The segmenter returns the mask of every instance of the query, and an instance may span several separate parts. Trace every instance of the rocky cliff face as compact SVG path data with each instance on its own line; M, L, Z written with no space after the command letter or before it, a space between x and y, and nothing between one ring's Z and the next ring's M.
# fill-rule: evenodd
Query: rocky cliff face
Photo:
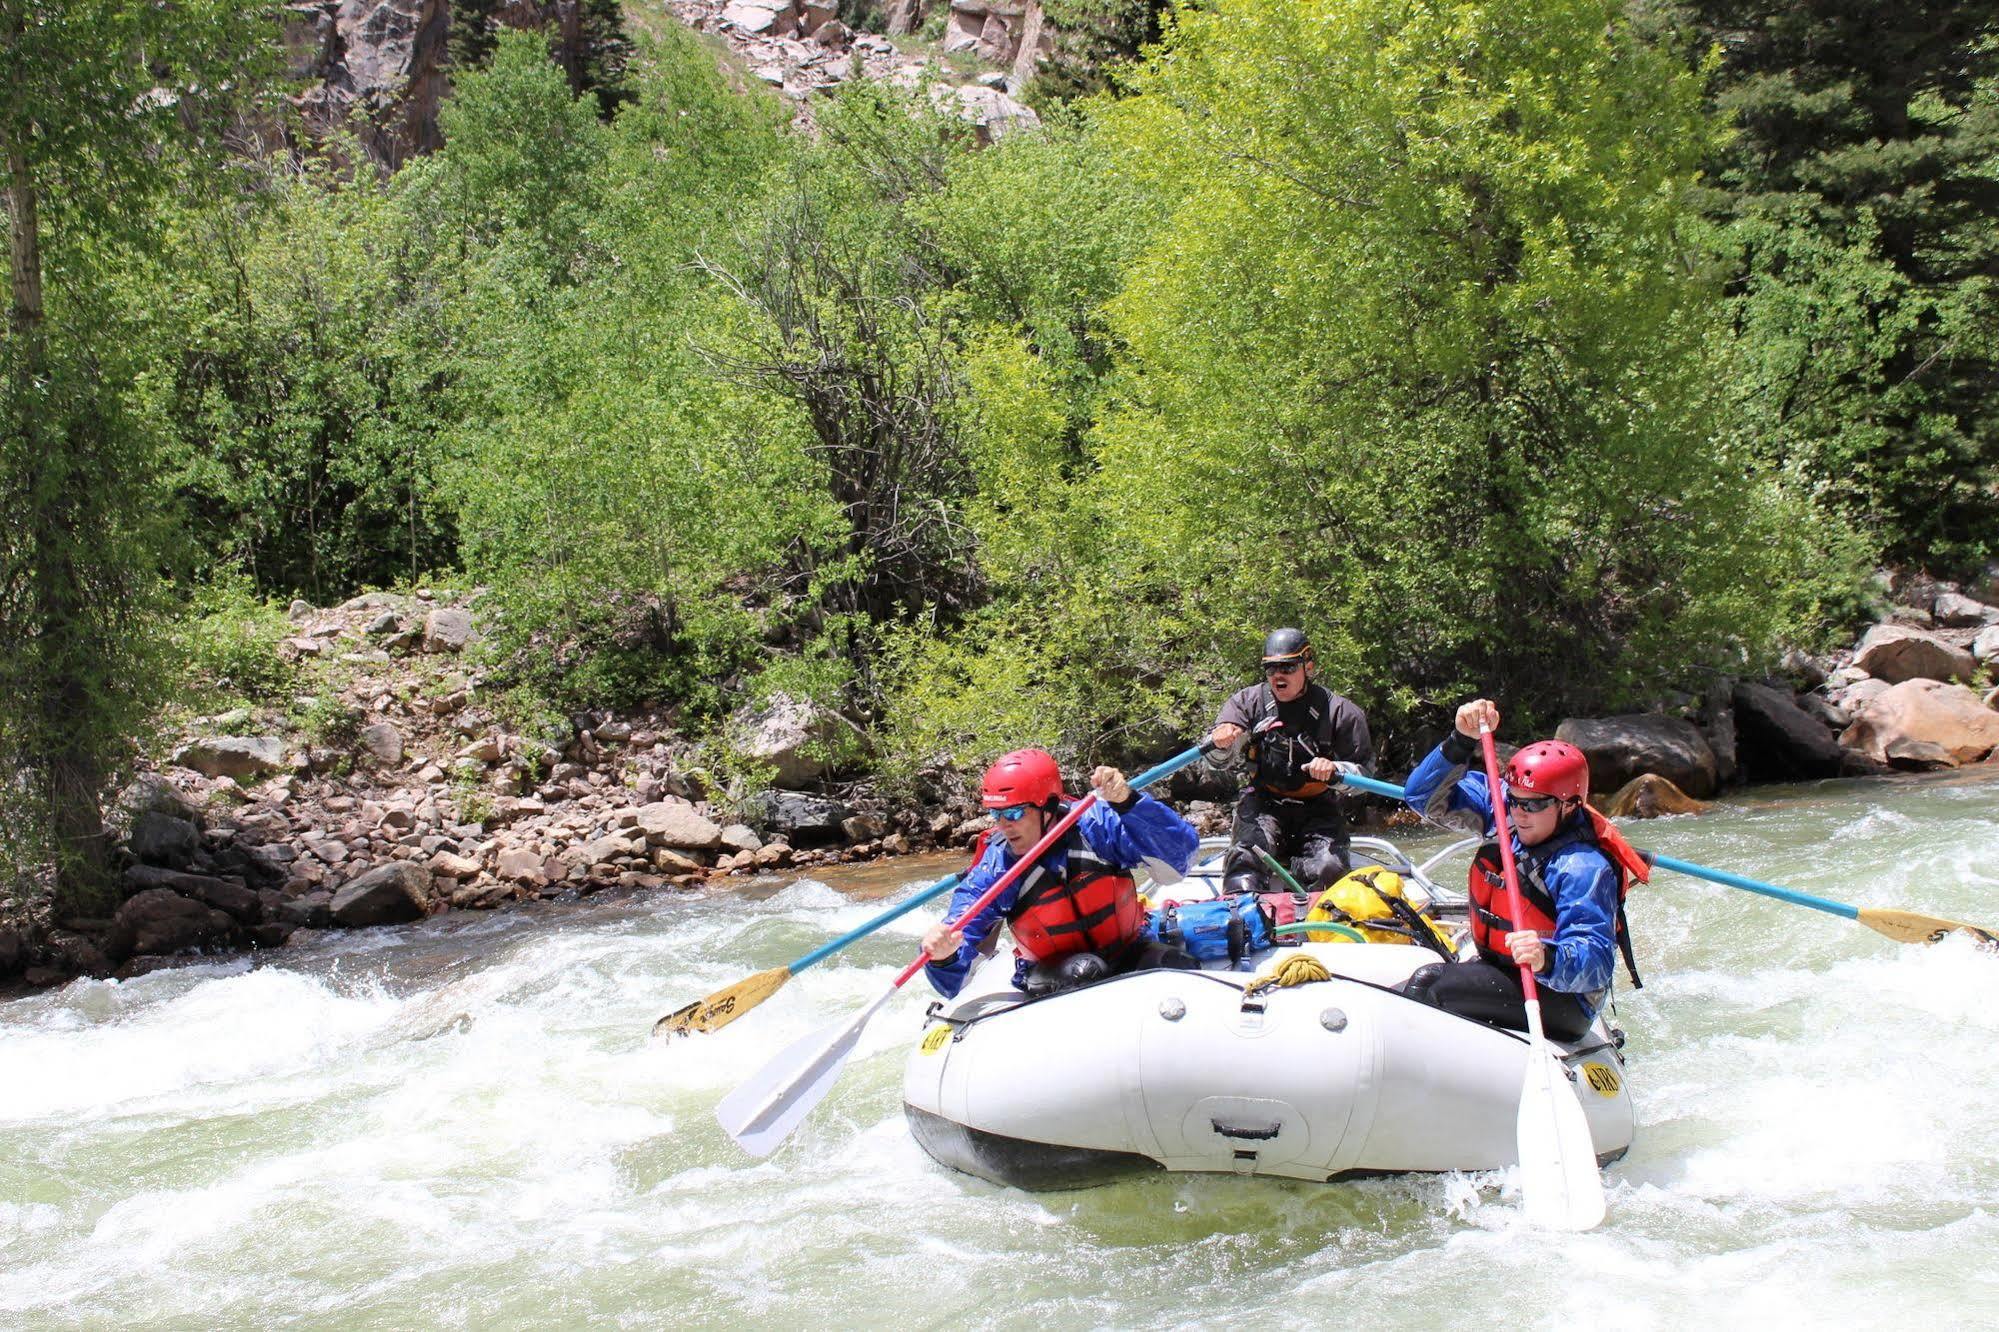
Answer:
M451 16L447 0L303 0L288 6L287 44L293 76L318 81L296 99L308 132L320 137L344 127L352 129L370 158L392 169L414 154L432 151L441 144L436 115L446 88L445 44Z

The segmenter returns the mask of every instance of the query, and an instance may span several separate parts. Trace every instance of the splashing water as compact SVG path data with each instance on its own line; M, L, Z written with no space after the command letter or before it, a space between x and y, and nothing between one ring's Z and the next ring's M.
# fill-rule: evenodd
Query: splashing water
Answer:
M869 1002L908 958L933 912L923 908L799 976L757 1011L717 1034L661 1045L646 1038L658 1014L758 970L791 961L884 908L806 879L768 896L674 897L435 921L287 950L271 965L220 964L70 987L0 1007L0 1322L9 1327L92 1325L520 1326L817 1324L1187 1326L1260 1319L1431 1329L1480 1315L1520 1326L1992 1326L1999 1316L1999 1062L1999 960L1955 937L1932 949L1895 944L1852 922L1662 872L1632 897L1631 916L1646 988L1619 997L1640 1121L1636 1146L1607 1176L1610 1218L1599 1231L1565 1238L1525 1232L1501 1177L1450 1175L1322 1186L1230 1177L1158 1176L1071 1194L1028 1195L946 1172L921 1154L901 1122L900 1065L928 997L919 980L874 1020L832 1095L773 1159L751 1162L716 1127L713 1104L790 1041ZM1763 789L1710 815L1629 826L1641 845L1840 900L1993 924L1999 917L1999 780L1963 777ZM911 889L951 867L910 867Z

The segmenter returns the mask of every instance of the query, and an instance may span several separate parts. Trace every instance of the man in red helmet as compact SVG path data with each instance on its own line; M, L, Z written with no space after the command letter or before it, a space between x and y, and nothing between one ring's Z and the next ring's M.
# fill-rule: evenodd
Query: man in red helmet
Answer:
M1540 741L1516 751L1502 773L1526 920L1512 921L1497 842L1481 847L1470 872L1471 928L1479 956L1476 960L1422 967L1405 982L1403 992L1451 1012L1514 1030L1527 1029L1518 966L1535 971L1546 1032L1560 1041L1582 1037L1612 985L1617 952L1632 964L1622 902L1630 881L1647 877L1646 864L1608 821L1587 805L1588 764L1580 750L1561 741ZM1423 816L1495 836L1492 800L1484 772L1469 768L1477 754L1480 723L1496 733L1500 719L1495 703L1479 698L1458 708L1454 732L1418 765L1404 784L1406 802Z
M1209 738L1218 751L1232 751L1241 742L1249 768L1248 784L1238 803L1225 870L1225 884L1230 892L1260 892L1282 886L1269 882L1258 848L1281 861L1288 860L1304 883L1323 889L1350 869L1348 829L1334 780L1340 774L1371 775L1374 753L1368 722L1359 706L1315 681L1314 650L1301 629L1278 628L1265 636L1261 664L1265 682L1239 690L1224 703Z
M1171 964L1171 958L1153 958L1141 938L1145 917L1130 870L1149 858L1184 874L1198 846L1198 833L1183 817L1151 796L1132 790L1119 768L1100 765L1090 777L1097 799L1059 841L990 905L968 921L957 918L1039 841L1048 827L1062 819L1068 806L1056 761L1046 751L1031 749L1006 754L986 771L982 784L982 804L993 813L998 833L954 893L950 911L924 935L928 979L944 997L956 995L999 922L1009 923L1016 946L1015 985L1031 993L1044 993L1143 965Z

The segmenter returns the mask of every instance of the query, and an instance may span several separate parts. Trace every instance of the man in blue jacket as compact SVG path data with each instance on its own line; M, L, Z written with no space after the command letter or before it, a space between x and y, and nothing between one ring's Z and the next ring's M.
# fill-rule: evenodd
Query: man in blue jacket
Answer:
M1022 750L1001 757L984 775L981 801L994 815L998 833L954 893L950 911L924 935L928 980L945 997L955 996L1001 920L1009 923L1017 951L1014 985L1031 993L1047 993L1143 965L1174 965L1174 960L1141 940L1145 919L1131 870L1146 860L1158 860L1184 874L1199 844L1198 833L1183 817L1153 797L1132 790L1120 769L1098 766L1090 779L1098 798L1063 836L986 909L967 921L957 918L1038 843L1047 828L1063 819L1068 807L1056 761L1043 750Z
M1612 985L1616 953L1622 948L1631 961L1622 904L1630 877L1644 878L1646 866L1617 830L1587 805L1588 769L1584 754L1564 742L1543 740L1515 752L1503 774L1525 918L1512 921L1496 841L1481 848L1470 871L1471 927L1478 959L1423 967L1404 982L1403 992L1451 1012L1514 1030L1527 1029L1519 966L1535 972L1546 1032L1557 1040L1578 1040L1586 1031ZM1404 784L1407 805L1424 816L1493 837L1496 832L1491 794L1484 773L1470 770L1481 722L1496 732L1500 715L1495 703L1479 698L1457 709L1454 732L1419 764Z

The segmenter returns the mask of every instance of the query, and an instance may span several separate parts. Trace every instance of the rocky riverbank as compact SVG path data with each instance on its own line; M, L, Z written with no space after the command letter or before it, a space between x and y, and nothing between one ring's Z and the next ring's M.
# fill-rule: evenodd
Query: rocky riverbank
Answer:
M296 665L301 691L286 708L249 708L198 719L121 794L113 819L125 899L108 919L21 917L0 923L0 981L43 987L77 975L130 976L206 954L281 947L319 931L408 922L436 913L623 891L704 891L817 865L968 845L986 825L968 773L926 773L927 801L892 805L868 785L831 783L824 754L842 719L791 699L738 713L733 748L777 783L765 791L729 790L663 716L591 714L531 721L507 717L482 672L477 597L367 594L330 609L295 602L281 652ZM1693 812L1729 785L1965 766L1999 755L1999 608L1950 585L1909 577L1883 585L1892 605L1852 648L1821 659L1794 654L1776 678L1729 680L1642 714L1565 721L1556 733L1587 751L1601 804L1619 817ZM1226 829L1230 780L1198 771L1174 785L1174 800L1207 832Z

